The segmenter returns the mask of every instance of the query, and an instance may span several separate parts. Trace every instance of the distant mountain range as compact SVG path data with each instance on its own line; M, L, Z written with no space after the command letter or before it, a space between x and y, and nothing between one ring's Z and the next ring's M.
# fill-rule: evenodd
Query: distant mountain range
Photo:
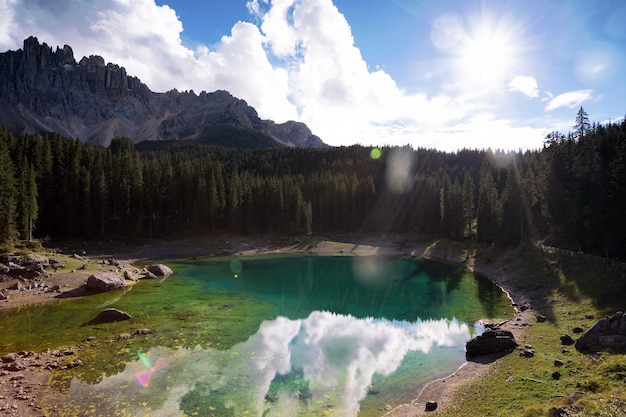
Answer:
M164 93L153 92L136 77L128 75L124 68L112 63L107 63L99 56L83 57L77 64L70 46L57 47L55 52L46 43L40 44L37 38L30 37L24 41L23 50L0 52L0 125L5 125L13 134L56 132L64 136L78 138L84 141L106 146L116 137L123 136L138 142L152 140L188 140L224 146L253 148L278 146L319 147L328 146L303 123L291 121L282 124L260 119L255 109L226 91L217 91L210 93L179 92L174 90Z

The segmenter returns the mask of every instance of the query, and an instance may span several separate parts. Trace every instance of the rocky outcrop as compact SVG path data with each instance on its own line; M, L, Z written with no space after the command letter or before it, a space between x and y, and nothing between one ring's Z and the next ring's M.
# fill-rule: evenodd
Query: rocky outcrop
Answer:
M0 259L0 273L10 275L14 273L33 272L44 272L44 270L50 266L50 260L45 256L37 254L30 254L22 256L11 254L4 254Z
M622 312L618 312L610 317L606 316L601 319L578 339L575 343L575 347L579 352L591 354L602 351L617 353L626 353L626 315Z
M512 352L518 345L515 340L513 335L510 331L498 330L487 330L482 334L467 342L466 347L466 358L470 359L488 355L503 355Z
M127 313L114 308L111 308L100 311L97 316L84 325L90 325L108 323L120 321L130 320L132 317Z
M103 272L95 274L88 277L85 287L85 290L89 293L99 293L111 291L124 288L126 284L124 278L114 272Z
M321 139L312 133L310 129L305 124L300 122L290 121L281 124L277 124L271 121L265 121L263 128L263 132L278 140L282 143L288 146L311 148L316 148L325 146Z
M290 122L279 124L259 118L256 110L243 101L224 91L194 93L173 90L165 93L154 93L137 78L127 74L125 68L109 63L99 56L83 57L77 64L70 45L54 50L45 43L40 44L37 38L31 37L24 41L23 50L0 52L0 122L15 134L53 132L101 145L108 146L114 137L122 136L130 138L135 142L150 140L196 140L228 146L230 141L235 146L253 147L276 146L322 147L327 146L302 123ZM248 144L238 142L239 137L244 137Z

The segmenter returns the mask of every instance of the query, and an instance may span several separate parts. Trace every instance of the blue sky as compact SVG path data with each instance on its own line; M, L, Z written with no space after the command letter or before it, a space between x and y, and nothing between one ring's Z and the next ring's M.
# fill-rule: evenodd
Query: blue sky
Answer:
M300 120L330 145L408 145L452 151L464 148L486 148L511 150L540 148L547 133L556 130L566 133L572 129L576 112L582 105L593 122L620 121L626 112L626 84L622 79L626 71L626 1L499 0L495 1L407 0L239 0L217 1L152 0L57 0L0 0L0 50L19 49L27 36L34 35L52 47L71 45L77 60L86 55L97 54L135 74L154 91L183 90L210 91L225 89L255 107L261 117L277 121Z

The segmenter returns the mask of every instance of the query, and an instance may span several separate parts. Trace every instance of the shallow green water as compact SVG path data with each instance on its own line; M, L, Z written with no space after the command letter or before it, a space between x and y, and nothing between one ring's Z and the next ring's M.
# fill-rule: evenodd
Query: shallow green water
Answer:
M58 416L85 415L118 416L248 416L380 416L386 406L411 401L425 381L453 372L464 360L463 344L481 329L475 324L478 319L511 317L513 311L506 296L494 285L461 268L414 258L282 255L278 256L197 259L167 262L177 273L166 280L138 283L129 291L70 300L0 314L0 351L37 350L77 344L88 336L96 336L96 343L86 343L78 356L86 366L56 373L51 382L46 405ZM128 311L133 317L131 321L94 326L81 326L106 306ZM114 340L115 335L149 327L154 333L120 341Z

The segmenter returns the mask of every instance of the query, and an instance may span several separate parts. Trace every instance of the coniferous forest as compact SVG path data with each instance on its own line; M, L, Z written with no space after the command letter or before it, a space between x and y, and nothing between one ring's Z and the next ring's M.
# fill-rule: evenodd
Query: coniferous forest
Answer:
M454 153L408 148L382 148L378 159L370 147L357 146L313 149L291 148L233 149L188 142L144 142L134 145L129 138L115 138L108 149L56 134L15 136L0 126L0 244L36 238L69 239L129 239L229 232L237 234L376 233L399 233L475 240L484 244L515 245L524 240L542 241L551 245L616 258L626 257L626 123L590 124L581 107L572 133L550 132L542 149L523 152L507 152L487 150L462 150Z

